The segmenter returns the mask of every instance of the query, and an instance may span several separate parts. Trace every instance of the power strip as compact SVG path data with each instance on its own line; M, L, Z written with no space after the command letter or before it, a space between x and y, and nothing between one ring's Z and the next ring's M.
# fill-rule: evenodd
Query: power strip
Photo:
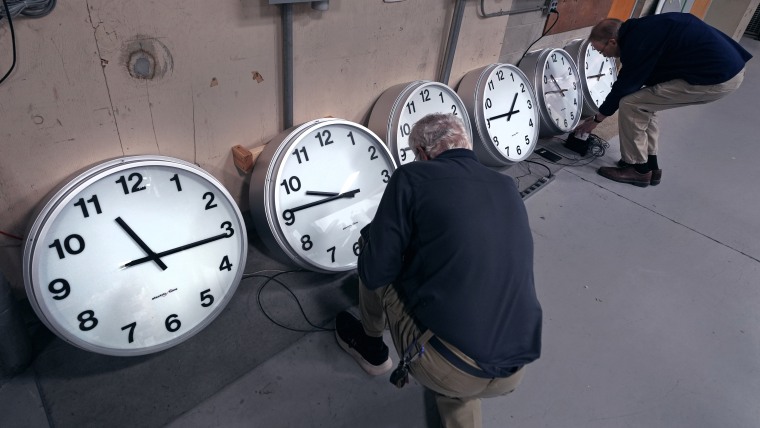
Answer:
M543 177L527 188L520 192L521 197L524 201L530 196L554 179L554 177L552 174L551 178Z

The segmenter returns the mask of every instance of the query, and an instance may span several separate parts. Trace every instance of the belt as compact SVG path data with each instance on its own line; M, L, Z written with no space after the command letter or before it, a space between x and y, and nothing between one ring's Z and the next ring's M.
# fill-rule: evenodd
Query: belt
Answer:
M468 357L464 357L471 361L464 360L463 358L459 356L435 335L434 335L427 341L431 346L449 362L458 369L470 375L481 378L491 379L496 377L482 370L475 361ZM523 366L518 366L507 369L502 377L506 377L510 376L519 370Z

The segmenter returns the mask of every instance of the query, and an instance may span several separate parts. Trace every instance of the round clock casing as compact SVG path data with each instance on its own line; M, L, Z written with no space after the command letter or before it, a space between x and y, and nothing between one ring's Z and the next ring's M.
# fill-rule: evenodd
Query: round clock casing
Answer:
M531 80L539 104L541 120L539 137L549 137L570 132L576 127L580 120L583 106L583 96L580 79L575 62L565 50L556 48L548 48L527 53L518 66Z
M46 326L64 340L83 349L103 354L120 356L141 355L159 351L181 343L200 331L220 313L232 297L242 276L247 257L247 235L242 216L235 202L220 182L199 167L181 160L162 156L132 156L107 161L79 173L52 192L40 207L27 231L24 251L23 270L26 293L35 312Z
M401 165L414 161L414 156L409 147L408 138L414 124L425 115L436 113L451 113L462 119L468 134L472 135L471 125L464 103L454 90L442 83L424 80L419 80L411 82L399 84L385 90L373 107L368 120L368 128L378 135L382 137L390 149L397 164Z
M612 86L617 78L617 66L615 57L605 57L591 46L590 41L586 39L577 39L570 42L565 49L575 60L581 78L584 100L582 114L584 117L591 116L599 112L599 108L611 90Z
M257 159L253 171L249 190L251 215L258 234L276 259L318 272L331 273L354 269L357 264L359 231L372 220L387 183L396 166L388 149L376 134L361 125L346 120L329 118L314 120L284 131L270 141Z
M533 151L537 142L540 123L539 111L535 94L529 80L518 67L508 64L493 64L469 71L458 85L458 93L464 102L475 130L473 137L473 146L478 158L483 164L496 167L511 165L527 158Z

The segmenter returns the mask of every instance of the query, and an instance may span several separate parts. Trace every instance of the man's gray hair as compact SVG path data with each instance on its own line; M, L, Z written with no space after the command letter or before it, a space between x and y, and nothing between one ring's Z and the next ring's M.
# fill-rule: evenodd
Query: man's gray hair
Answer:
M622 23L621 20L613 18L607 18L602 20L593 27L589 36L589 40L593 42L601 42L606 43L611 39L617 39L618 35L618 31Z
M447 114L435 113L426 116L419 120L413 127L409 137L409 146L416 156L420 151L424 151L429 158L435 158L441 153L447 150L457 148L463 148L472 150L472 144L468 133L464 125L463 121L453 114Z

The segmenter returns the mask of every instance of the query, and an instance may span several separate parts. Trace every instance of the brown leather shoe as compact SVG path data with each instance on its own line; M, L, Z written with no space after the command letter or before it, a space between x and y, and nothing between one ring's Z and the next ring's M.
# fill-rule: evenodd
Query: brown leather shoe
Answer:
M637 172L634 167L629 166L624 168L614 167L600 167L597 171L599 175L617 182L632 184L639 187L647 187L650 183L652 179L652 170L644 174Z
M651 171L652 175L651 178L650 185L654 186L660 184L662 176L662 169L656 169Z
M650 185L654 186L660 184L662 176L662 169L655 169L653 170L652 171L652 177L650 183ZM623 167L631 166L633 165L629 164L621 159L617 163L618 167L624 168Z

